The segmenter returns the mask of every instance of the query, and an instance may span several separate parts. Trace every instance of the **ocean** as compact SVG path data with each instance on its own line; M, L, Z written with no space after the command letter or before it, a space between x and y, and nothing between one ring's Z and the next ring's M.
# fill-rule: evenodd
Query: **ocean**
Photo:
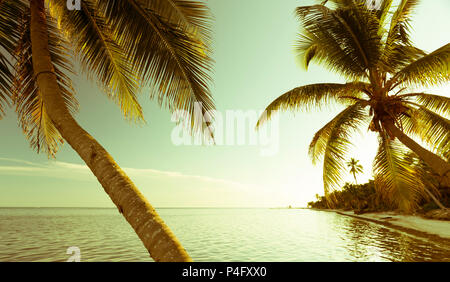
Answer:
M177 236L194 261L207 262L352 262L427 261L450 261L450 246L446 243L418 237L369 222L329 212L301 209L280 209L258 208L237 209L219 208L158 208L159 214ZM0 208L0 261L5 262L17 261L30 262L63 262L69 260L74 253L66 251L73 246L79 251L79 260L85 262L131 262L152 261L139 239L117 209L101 208Z

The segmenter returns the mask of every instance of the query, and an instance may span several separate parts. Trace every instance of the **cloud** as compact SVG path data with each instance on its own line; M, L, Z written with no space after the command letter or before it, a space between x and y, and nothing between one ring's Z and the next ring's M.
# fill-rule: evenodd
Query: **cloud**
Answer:
M2 162L19 164L21 165L0 165L0 174L7 175L43 176L44 177L71 179L86 181L96 180L89 168L85 165L58 161L49 161L46 163L36 163L23 160L8 158L0 158L0 163ZM216 178L207 176L192 175L184 174L180 172L156 170L157 169L137 168L126 168L125 166L124 170L130 178L135 179L153 178L157 177L162 178L167 178L173 180L182 180L197 181L223 185L241 189L246 189L250 186L241 183L225 179Z
M43 165L39 164L23 160L10 158L1 158L0 156L0 161L3 161L16 163L25 164L31 166L39 166L39 167Z
M292 203L292 199L288 195L280 194L278 189L268 189L264 185L246 184L230 180L201 175L191 175L175 171L167 171L148 168L126 168L122 168L133 181L147 199L151 200L152 205L159 207L247 207L280 206L285 202ZM57 161L49 161L38 163L15 159L0 158L0 193L2 188L14 186L13 191L20 191L27 188L27 195L31 200L23 199L22 194L10 194L11 189L4 189L4 195L0 194L0 198L10 206L11 202L22 203L18 206L35 206L37 202L42 206L109 206L110 202L102 189L90 189L94 186L99 186L98 181L86 165ZM7 185L2 185L2 175L8 175L13 177L13 183L6 181ZM25 182L17 181L25 177L31 178ZM30 184L30 180L37 183L28 187L21 186ZM62 181L50 181L57 178ZM66 187L70 189L60 189Z

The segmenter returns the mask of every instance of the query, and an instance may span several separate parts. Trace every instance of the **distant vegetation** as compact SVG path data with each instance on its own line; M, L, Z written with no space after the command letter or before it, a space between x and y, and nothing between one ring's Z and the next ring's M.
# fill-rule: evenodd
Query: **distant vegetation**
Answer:
M331 193L328 202L325 196L316 195L317 201L308 202L308 208L327 209L332 206L334 209L353 210L358 214L370 212L391 211L397 210L398 208L389 198L384 196L376 190L373 179L364 184L354 184L346 183L341 190L337 190ZM438 206L430 197L425 196L420 200L415 212L420 213L426 213L440 208ZM435 193L439 195L440 201L445 207L450 207L450 194L447 187L439 187Z
M392 199L391 192L382 187L377 186L374 180L370 180L367 184L356 184L346 183L340 190L336 190L329 194L328 197L316 195L317 200L308 203L308 208L353 210L356 214L360 214L370 212L395 211L404 212L395 200ZM424 187L418 198L414 201L418 202L410 212L422 214L430 218L450 220L450 190L448 186L444 184L441 177L436 173L422 160L415 153L411 152L404 156L404 161L408 164L408 168L413 172L417 180L421 182L420 186ZM347 164L351 169L349 172L355 176L353 173L353 167L359 162L353 158ZM449 157L448 152L443 158L448 161Z

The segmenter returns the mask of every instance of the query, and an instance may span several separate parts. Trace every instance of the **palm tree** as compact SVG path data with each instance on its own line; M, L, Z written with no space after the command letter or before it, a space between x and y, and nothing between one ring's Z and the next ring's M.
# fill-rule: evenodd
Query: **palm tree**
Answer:
M347 162L347 167L351 169L350 170L349 172L353 175L355 180L355 184L357 184L356 174L362 173L363 172L363 168L362 165L359 164L359 160L355 160L354 158L351 158L350 161Z
M313 60L344 76L348 83L320 83L298 87L275 99L266 109L267 113L260 118L257 127L269 119L275 110L318 109L322 106L334 102L344 105L345 109L316 133L310 145L309 153L314 163L323 156L323 172L324 188L326 196L341 183L341 173L344 169L343 160L351 144L350 139L351 135L365 125L371 130L377 132L379 137L379 147L374 164L375 181L377 189L383 189L403 210L411 210L418 201L418 195L423 192L423 186L414 175L403 158L405 146L415 153L423 160L450 186L450 164L438 156L450 150L450 122L445 116L449 115L450 98L421 92L406 92L415 87L434 86L449 82L450 43L428 54L414 46L410 39L410 28L411 13L419 1L415 0L399 0L396 6L393 0L382 0L378 10L368 8L363 0L334 0L327 3L333 6L317 5L298 7L295 12L302 23L304 31L300 34L297 49L306 69ZM431 147L435 153L425 148L410 137L419 139Z
M32 147L53 157L64 139L76 151L97 178L118 209L133 228L155 261L191 261L190 257L174 235L133 183L104 148L74 120L73 114L78 108L70 78L73 71L72 61L77 58L83 72L97 79L107 95L119 106L127 119L138 122L144 122L142 109L136 98L141 86L150 84L155 91L150 97L157 97L160 104L167 106L172 110L182 109L194 115L194 103L201 102L202 112L215 108L208 87L211 60L209 54L210 34L210 18L208 9L203 3L192 1L153 0L83 0L79 11L70 11L63 0L1 0L0 6L0 106L15 105L20 124ZM192 123L193 129L202 129L203 123Z

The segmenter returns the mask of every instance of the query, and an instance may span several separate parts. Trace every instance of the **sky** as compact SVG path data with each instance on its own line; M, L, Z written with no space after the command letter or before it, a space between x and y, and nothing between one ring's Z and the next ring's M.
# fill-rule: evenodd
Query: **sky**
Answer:
M183 145L173 137L178 135L171 113L149 98L149 91L142 91L139 97L147 123L142 125L129 123L122 116L118 107L101 92L95 81L89 80L80 72L73 80L80 107L76 120L106 148L154 207L261 207L304 206L318 194L323 195L322 170L321 163L313 165L307 153L309 144L315 132L336 115L342 107L335 105L318 112L281 113L261 131L268 129L266 139L257 139L254 145L247 137L241 145L231 134L229 142L214 146ZM306 71L296 61L294 46L300 26L294 15L294 9L298 6L311 4L315 1L289 0L208 0L208 4L214 17L213 28L213 51L214 67L211 88L218 114L226 120L231 114L260 112L273 100L287 91L306 84L325 82L346 82L342 78L315 64ZM64 145L54 160L33 151L18 125L16 113L10 108L5 119L0 121L0 207L113 207L112 202L80 158L68 145ZM450 2L446 0L422 1L415 13L413 24L413 40L418 47L430 52L448 43L450 36ZM348 156L360 160L365 172L357 177L362 184L372 177L372 160L376 153L377 141L373 133L364 131L354 139L355 148ZM435 94L450 96L448 86L429 90ZM245 132L253 134L254 124L249 118ZM346 175L344 180L352 182L352 175Z

